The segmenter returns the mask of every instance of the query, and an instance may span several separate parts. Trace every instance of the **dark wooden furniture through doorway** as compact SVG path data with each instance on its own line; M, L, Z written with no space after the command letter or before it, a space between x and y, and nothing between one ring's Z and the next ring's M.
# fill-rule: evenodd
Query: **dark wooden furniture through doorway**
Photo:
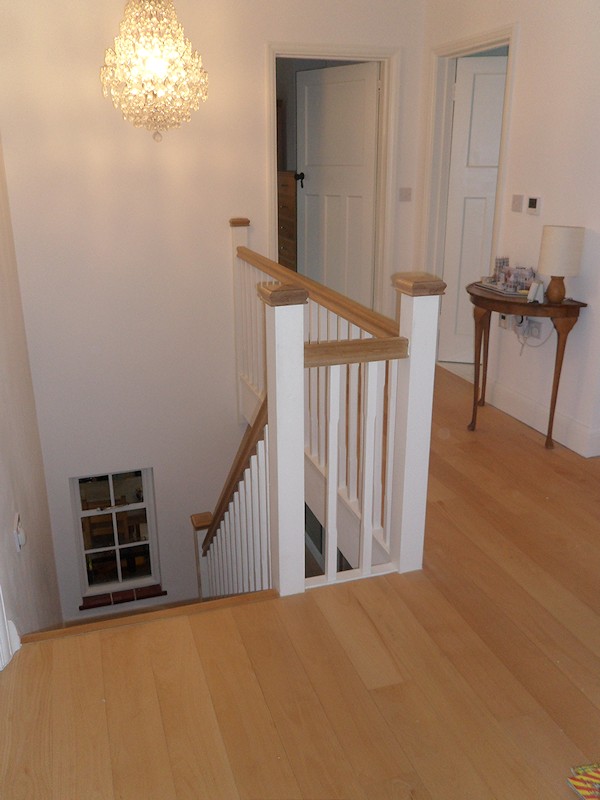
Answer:
M280 264L296 271L297 267L297 241L296 214L297 194L295 174L293 171L278 171L278 260Z
M473 432L476 427L478 406L485 406L485 400L491 312L496 312L507 315L550 318L557 333L557 343L549 418L545 447L553 449L552 433L557 395L567 337L577 321L581 308L587 307L586 303L573 300L564 300L561 304L544 303L528 303L525 296L504 295L473 282L466 287L472 304L475 324L474 365L474 389L472 418L468 428ZM481 377L481 392L480 389L480 364L482 364Z

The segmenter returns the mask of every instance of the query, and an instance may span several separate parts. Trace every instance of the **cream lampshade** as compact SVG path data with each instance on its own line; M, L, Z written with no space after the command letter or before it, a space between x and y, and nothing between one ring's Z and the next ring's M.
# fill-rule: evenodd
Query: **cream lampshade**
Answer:
M547 300L551 303L561 303L565 296L564 276L576 276L579 272L584 238L585 228L572 226L544 226L543 229L538 266L538 274L552 276L546 291Z

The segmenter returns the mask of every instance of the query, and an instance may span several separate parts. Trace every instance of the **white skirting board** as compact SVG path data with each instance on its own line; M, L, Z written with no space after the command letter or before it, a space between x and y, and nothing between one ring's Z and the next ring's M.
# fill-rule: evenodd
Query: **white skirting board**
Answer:
M549 405L541 404L498 383L494 382L488 384L486 392L486 402L505 412L538 431L545 436L548 424ZM600 431L592 429L561 413L556 410L553 428L553 440L561 444L586 458L600 456ZM485 417L480 410L477 420L477 428L482 430L485 423Z
M0 670L4 669L7 665L16 651L20 648L21 644L20 639L16 627L12 621L7 619L3 600L1 586L0 589Z

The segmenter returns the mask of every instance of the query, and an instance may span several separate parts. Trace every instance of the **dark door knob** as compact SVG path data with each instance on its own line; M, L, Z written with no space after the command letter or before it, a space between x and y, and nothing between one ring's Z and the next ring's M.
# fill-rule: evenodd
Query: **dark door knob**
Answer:
M302 189L303 187L303 182L305 178L305 176L304 172L298 173L296 172L294 176L294 177L296 181L300 181L300 185Z

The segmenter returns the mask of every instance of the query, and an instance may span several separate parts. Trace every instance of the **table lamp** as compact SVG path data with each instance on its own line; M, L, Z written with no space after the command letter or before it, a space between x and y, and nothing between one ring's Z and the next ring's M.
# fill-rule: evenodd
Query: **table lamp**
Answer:
M551 276L551 280L546 290L546 296L549 303L559 304L565 299L565 287L563 277L568 276L574 276L579 273L585 228L572 226L557 226L545 225L543 229L538 266L538 274Z

